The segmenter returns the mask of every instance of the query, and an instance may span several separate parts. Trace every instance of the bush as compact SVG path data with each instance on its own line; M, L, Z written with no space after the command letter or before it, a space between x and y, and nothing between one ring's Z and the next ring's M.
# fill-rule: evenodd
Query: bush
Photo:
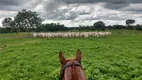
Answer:
M136 25L136 30L142 30L142 25Z
M10 28L0 28L0 33L9 33L10 32Z

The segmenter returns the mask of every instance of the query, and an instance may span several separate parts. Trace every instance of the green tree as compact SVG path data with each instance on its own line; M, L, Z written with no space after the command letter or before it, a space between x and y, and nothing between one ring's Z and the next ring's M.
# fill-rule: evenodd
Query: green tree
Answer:
M105 23L101 21L99 21L95 23L94 22L93 26L95 29L100 30L105 30Z
M127 20L126 21L126 26L130 26L130 24L134 24L135 22L135 20L129 19Z
M43 19L40 17L39 18L39 14L36 12L34 12L30 10L23 9L20 13L19 11L18 13L15 17L13 22L12 25L19 29L21 28L24 29L22 28L26 29L26 31L28 32L28 36L30 33L29 32L31 31L28 31L32 28L36 28L42 24Z
M10 18L5 18L2 22L2 24L3 28L10 27L11 27L10 24L12 21L12 19Z

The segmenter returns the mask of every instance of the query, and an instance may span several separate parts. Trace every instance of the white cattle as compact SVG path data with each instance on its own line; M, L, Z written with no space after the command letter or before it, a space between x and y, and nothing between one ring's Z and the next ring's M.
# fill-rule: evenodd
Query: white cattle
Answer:
M75 38L81 37L88 38L89 36L96 37L109 36L113 35L112 34L111 32L45 32L47 33L42 32L40 33L33 33L33 37L41 37L45 38L43 37L50 38L54 38L58 37L65 38L70 38L77 37Z

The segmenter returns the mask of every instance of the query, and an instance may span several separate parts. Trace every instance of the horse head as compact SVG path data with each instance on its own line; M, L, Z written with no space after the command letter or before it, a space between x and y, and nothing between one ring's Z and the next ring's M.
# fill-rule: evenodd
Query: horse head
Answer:
M61 50L59 53L59 59L61 63L60 78L60 80L86 80L84 75L83 70L81 63L82 54L80 50L78 49L76 54L76 58L75 59L71 58L66 60Z

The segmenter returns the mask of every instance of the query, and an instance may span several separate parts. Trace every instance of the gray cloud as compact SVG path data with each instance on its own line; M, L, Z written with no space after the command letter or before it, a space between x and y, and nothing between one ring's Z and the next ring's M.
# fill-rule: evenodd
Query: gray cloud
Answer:
M22 10L23 8L37 11L38 12L39 12L41 17L48 20L82 20L80 21L89 20L120 20L125 20L129 18L133 18L134 19L142 16L142 15L140 15L142 11L142 0L22 0L24 1L18 0L0 0L0 17L11 17L15 16L16 13L15 12ZM10 12L4 12L4 13L1 11L8 11ZM14 13L9 13L11 12L9 11L14 11Z
M121 4L122 3L128 2L130 0L57 0L55 1L64 2L68 4L79 3L95 3L102 2L115 3Z
M34 6L38 4L41 4L42 3L46 11L47 10L53 10L61 5L68 4L84 4L88 3L90 4L103 2L107 4L103 7L113 9L119 9L123 7L125 7L132 3L134 4L141 3L142 3L142 0L22 0L24 1L18 0L0 0L0 9L3 10L10 8L11 10L23 8L26 6L23 6L31 2L32 2L30 6ZM21 8L18 8L19 7Z
M54 1L69 3L67 4L78 3L93 3L104 2L118 4L131 3L142 3L142 1L140 0L56 0Z
M103 2L107 4L104 6L105 8L114 9L118 9L128 6L128 5L134 3L132 4L142 3L142 0L55 0L58 2L63 2L67 4L75 4L73 3L83 4L90 3L90 4Z
M140 13L141 15L142 9L142 3L137 3L139 4L131 4L121 9L121 10L125 11L129 11L135 13L135 14L138 13L136 14Z
M45 10L48 11L52 11L57 8L61 6L61 5L65 5L66 3L66 5L71 4L91 4L98 3L102 2L106 4L104 6L105 8L114 9L120 9L127 6L132 3L134 4L141 3L142 3L142 0L22 0L24 1L18 0L0 0L0 10L12 10L16 11L17 10L21 10L23 8L35 7L36 5L41 4L42 4ZM30 5L26 6L24 5L26 5L31 2L32 2Z
M104 4L100 6L103 7L107 9L122 11L125 10L129 11L129 10L131 11L132 9L122 9L128 6L132 3L136 4L138 3L142 3L142 1L140 0L134 0L136 1L128 0L51 0L53 1L47 0L48 1L44 0L42 1L44 1L43 5L44 5L43 7L45 11L44 15L41 15L45 18L50 19L65 20L74 20L80 16L81 15L85 15L83 16L90 15L93 11L94 13L94 8L90 7L91 4L92 5L97 5L97 3L102 3ZM93 20L100 19L110 19L123 20L127 18L125 18L116 16L112 17L111 15L100 16L98 15L97 17L93 17L91 16L83 18L84 19L88 20L89 19ZM80 8L81 11L78 10L76 11L77 8L81 6L82 5L86 5L86 9L83 11L84 10ZM69 8L63 9L58 9L62 7L65 6ZM89 9L91 9L90 11L86 12L85 11ZM74 9L72 12L73 7ZM135 10L134 8L133 11ZM88 5L89 7L87 7ZM72 5L74 6L71 6Z
M20 0L0 0L0 5L18 5L22 4L22 1Z
M50 19L63 20L72 20L76 18L79 14L73 11L70 11L70 9L65 9L61 10L57 9L58 10L54 10L54 12L49 13L51 12L45 12L46 14L45 13L44 18ZM47 15L49 16L46 16Z
M18 0L0 0L0 10L5 10L10 11L8 10L12 11L16 11L21 10L24 6L26 4L30 1L26 0L22 0L24 1Z
M112 3L106 3L104 7L110 9L120 9L129 5L131 3L123 3L119 4L115 3L114 4Z

